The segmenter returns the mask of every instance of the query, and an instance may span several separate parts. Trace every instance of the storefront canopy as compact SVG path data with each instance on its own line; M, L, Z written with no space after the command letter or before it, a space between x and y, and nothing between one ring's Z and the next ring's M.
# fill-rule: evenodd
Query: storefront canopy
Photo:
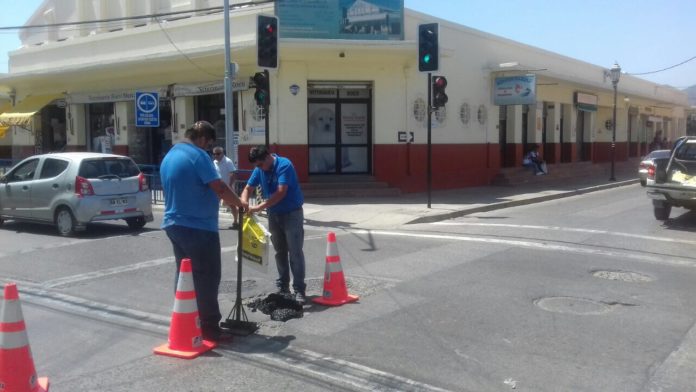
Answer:
M52 95L44 95L28 96L14 106L8 105L4 105L0 110L2 110L2 114L0 114L0 133L4 134L1 129L11 126L18 126L22 128L29 129L31 128L31 120L33 115L49 103L58 98L62 98L63 94L54 94Z

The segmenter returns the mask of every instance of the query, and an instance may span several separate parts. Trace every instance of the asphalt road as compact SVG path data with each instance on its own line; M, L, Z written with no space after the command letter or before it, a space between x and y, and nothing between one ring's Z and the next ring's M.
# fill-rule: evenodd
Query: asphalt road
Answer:
M26 323L39 376L49 376L52 391L106 390L111 391L181 391L244 390L267 391L383 390L404 391L696 391L696 285L696 214L674 209L670 222L657 222L642 188L634 185L548 202L476 214L442 222L368 231L306 226L306 244L308 296L321 295L327 232L334 229L350 293L360 295L360 302L332 309L309 304L302 318L279 323L260 313L246 313L262 325L257 335L241 338L193 361L154 356L151 349L165 342L173 298L173 264L169 242L155 221L139 234L130 233L124 224L97 225L76 239L62 239L49 227L7 222L0 230L0 280L18 282ZM230 311L235 300L236 268L234 261L236 233L223 229L223 282L220 295L223 311ZM264 296L273 289L274 270L264 273L246 268L243 277L243 297Z

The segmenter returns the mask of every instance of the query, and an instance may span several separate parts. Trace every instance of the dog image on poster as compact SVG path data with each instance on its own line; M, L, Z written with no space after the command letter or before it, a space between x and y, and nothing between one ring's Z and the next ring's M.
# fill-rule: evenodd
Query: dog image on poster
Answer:
M320 147L316 146L310 148L310 171L317 173L326 173L335 172L335 153L336 127L335 114L333 109L326 105L312 105L310 108L310 114L308 119L309 135L309 140L310 144L321 145L327 145L327 147Z

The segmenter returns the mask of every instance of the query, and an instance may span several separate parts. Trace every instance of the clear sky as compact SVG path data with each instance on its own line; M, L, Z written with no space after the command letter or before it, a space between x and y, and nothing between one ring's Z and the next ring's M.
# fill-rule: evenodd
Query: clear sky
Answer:
M672 66L696 56L696 0L470 0L404 0L406 7L443 19L608 68L617 60L625 72L636 73L655 71ZM23 25L43 0L0 0L0 26L12 26ZM640 77L661 84L668 84L678 88L685 88L696 84L696 59L673 69ZM20 47L16 31L1 31L0 36L0 72L7 72L7 52Z

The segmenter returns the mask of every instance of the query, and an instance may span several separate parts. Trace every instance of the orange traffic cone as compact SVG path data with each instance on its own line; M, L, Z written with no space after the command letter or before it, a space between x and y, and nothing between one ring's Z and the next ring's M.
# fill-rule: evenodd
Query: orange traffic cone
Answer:
M197 306L195 290L193 281L191 260L185 257L181 263L170 327L168 343L155 348L153 353L187 359L192 359L216 347L214 342L203 340L202 336L200 320Z
M37 378L20 303L16 283L10 283L5 286L3 304L0 316L0 391L25 392L44 392L49 390L49 382L47 378Z
M323 296L319 298L312 298L313 302L324 305L331 306L337 306L348 303L357 301L360 297L348 294L345 280L338 253L336 241L336 237L334 232L329 232L327 240L327 250L324 283Z

